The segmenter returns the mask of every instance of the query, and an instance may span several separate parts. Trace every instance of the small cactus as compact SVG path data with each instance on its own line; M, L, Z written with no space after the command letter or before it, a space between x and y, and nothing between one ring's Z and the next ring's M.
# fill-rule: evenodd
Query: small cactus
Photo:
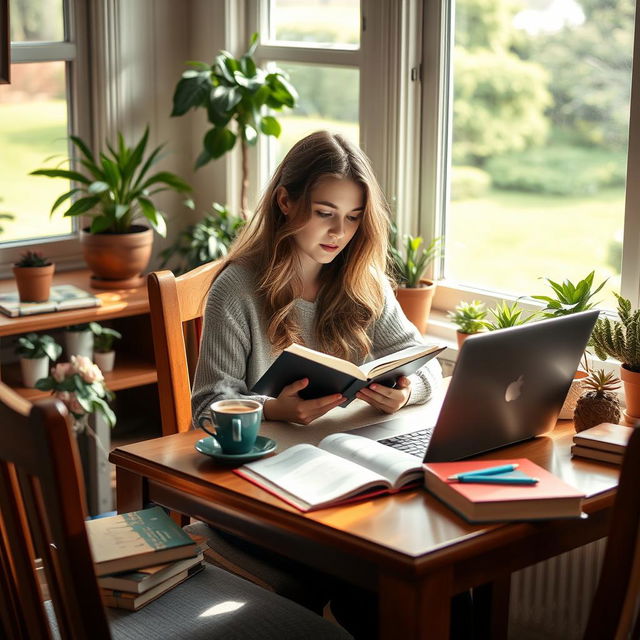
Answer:
M588 378L583 381L583 386L589 390L578 399L574 415L574 423L577 432L587 429L603 422L619 423L621 414L619 401L615 391L620 388L620 381L613 373L607 373L600 368L591 372Z
M19 261L15 263L15 266L20 267L42 267L51 265L51 260L43 255L41 252L33 251L27 251L21 255Z

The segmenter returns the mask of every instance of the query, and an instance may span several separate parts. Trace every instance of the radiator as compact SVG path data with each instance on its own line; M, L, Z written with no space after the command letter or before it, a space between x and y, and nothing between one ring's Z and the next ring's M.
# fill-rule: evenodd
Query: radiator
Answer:
M581 638L586 624L593 596L595 592L606 545L606 539L602 539L513 574L511 581L509 623L509 638L515 640L571 640Z

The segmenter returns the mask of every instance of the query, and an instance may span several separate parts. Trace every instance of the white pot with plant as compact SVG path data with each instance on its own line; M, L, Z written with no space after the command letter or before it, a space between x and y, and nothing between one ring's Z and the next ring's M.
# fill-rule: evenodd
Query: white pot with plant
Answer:
M25 387L34 388L39 379L46 378L49 374L49 367L50 361L56 361L62 352L62 348L50 335L41 335L34 333L30 333L18 338L18 343L17 352L20 356L20 363L23 383Z
M103 326L95 322L90 322L90 327L93 337L93 358L94 362L100 369L104 373L113 371L115 360L115 351L113 348L113 342L117 339L121 339L122 335L117 331L111 328Z
M451 321L455 323L458 327L456 334L458 348L460 349L464 340L470 335L481 332L486 326L484 320L487 314L485 306L481 301L475 300L470 302L462 301L456 306L454 311L449 311L448 316Z
M91 360L93 358L94 336L89 323L72 325L65 328L64 337L65 352L68 359L73 355L80 356L85 356Z

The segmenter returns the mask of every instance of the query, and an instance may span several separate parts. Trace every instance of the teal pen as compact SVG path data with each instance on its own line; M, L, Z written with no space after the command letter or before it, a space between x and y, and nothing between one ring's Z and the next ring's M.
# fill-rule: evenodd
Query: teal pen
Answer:
M513 464L509 464L492 467L464 472L457 474L448 477L448 480L457 480L462 477L471 476L478 476L491 475L511 472L518 468L519 464L515 463Z
M539 479L535 477L501 477L500 475L494 476L484 476L480 475L470 476L465 476L463 475L457 478L457 481L461 483L475 483L488 484L533 485L538 483Z

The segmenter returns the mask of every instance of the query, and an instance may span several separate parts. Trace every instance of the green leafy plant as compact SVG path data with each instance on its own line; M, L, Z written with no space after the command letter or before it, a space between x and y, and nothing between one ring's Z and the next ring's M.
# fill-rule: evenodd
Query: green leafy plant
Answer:
M397 247L395 225L392 229L391 241L389 245L389 253L394 276L399 285L409 288L415 288L420 286L420 280L429 265L440 255L442 250L440 237L434 238L427 247L420 247L423 243L422 237L414 237L407 234L404 239L404 255Z
M95 322L90 322L89 327L94 336L94 351L101 353L106 353L112 351L113 343L116 339L121 339L122 337L121 333L111 328L103 326Z
M567 279L560 284L555 282L549 278L545 278L555 294L555 296L534 295L532 298L545 302L546 306L541 313L546 318L563 316L587 310L593 308L596 303L591 301L594 296L603 288L607 280L603 281L598 287L593 290L594 270L575 285Z
M163 213L158 210L152 200L153 196L164 191L171 190L182 193L190 191L191 187L175 174L164 170L150 175L150 169L160 158L161 145L146 154L149 131L148 126L141 138L131 147L126 144L122 134L118 133L117 145L106 143L108 153L100 152L96 158L87 144L78 136L69 136L79 153L79 163L84 167L85 172L61 169L38 169L30 174L70 180L79 185L62 194L55 202L51 210L51 214L68 200L77 195L77 199L64 213L64 217L86 215L92 216L90 233L129 233L137 218L144 218L162 236L166 236L166 225Z
M50 259L44 256L41 252L31 251L27 251L22 253L19 260L14 265L18 267L44 267L52 264Z
M178 262L172 269L176 275L186 272L198 266L223 257L227 255L228 248L246 221L241 216L235 216L225 207L217 203L212 203L213 212L208 214L200 221L183 229L177 237L174 243L159 253L162 260L160 268L165 268L174 257L178 257Z
M619 320L612 320L605 316L598 319L592 332L590 343L598 357L604 361L608 356L618 359L629 371L640 372L640 308L632 312L630 300L625 298L614 292L618 302L617 309Z
M524 324L533 318L533 315L526 318L521 317L524 311L515 300L510 306L506 301L503 301L488 311L493 316L494 320L483 322L484 327L491 331L515 326Z
M214 159L219 158L232 149L239 137L242 154L241 214L245 217L248 210L247 198L248 178L248 146L256 144L260 134L278 137L281 132L281 125L274 116L266 113L267 109L279 111L285 107L294 108L297 98L297 93L284 72L276 68L269 72L257 66L253 58L258 41L258 34L254 33L251 38L248 51L237 60L228 51L220 50L212 65L197 60L186 63L192 68L184 72L176 87L173 99L172 116L181 116L191 109L203 108L212 127L204 136L202 150L196 161L196 169Z
M448 312L448 316L458 327L459 333L471 334L480 332L484 327L484 320L487 314L484 303L477 300L470 301L472 302L461 301L455 308L454 312Z
M34 333L30 333L18 338L18 342L17 353L22 357L28 359L35 359L48 357L54 362L62 354L62 348L50 335L41 335Z

